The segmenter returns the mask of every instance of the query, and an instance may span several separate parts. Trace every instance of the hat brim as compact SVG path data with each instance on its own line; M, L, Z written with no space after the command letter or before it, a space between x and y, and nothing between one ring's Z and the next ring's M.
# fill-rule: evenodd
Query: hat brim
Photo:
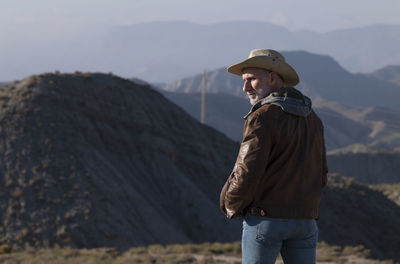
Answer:
M245 68L259 68L264 69L278 73L283 79L285 87L294 86L299 83L299 79L298 75L294 69L288 64L278 59L267 56L255 56L245 60L242 62L230 66L226 69L230 73L241 76Z

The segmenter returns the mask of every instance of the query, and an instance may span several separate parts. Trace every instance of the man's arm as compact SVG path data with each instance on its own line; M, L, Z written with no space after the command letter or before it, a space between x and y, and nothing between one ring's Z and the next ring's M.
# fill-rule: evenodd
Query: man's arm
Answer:
M229 184L229 180L230 176L227 181L225 183L221 191L220 198L220 208L224 214L227 214L225 206L225 200L226 192L228 188Z
M256 113L249 117L246 122L243 139L235 166L226 184L227 190L226 190L224 202L226 214L228 218L233 218L242 215L244 210L252 203L254 194L258 185L259 179L264 175L270 151L272 138L272 134L274 122L272 120L268 120L268 112Z
M322 187L325 187L327 184L327 177L328 169L326 157L326 149L324 137L324 133L322 133L323 147L323 168L322 183ZM325 129L321 130L324 131L324 130Z

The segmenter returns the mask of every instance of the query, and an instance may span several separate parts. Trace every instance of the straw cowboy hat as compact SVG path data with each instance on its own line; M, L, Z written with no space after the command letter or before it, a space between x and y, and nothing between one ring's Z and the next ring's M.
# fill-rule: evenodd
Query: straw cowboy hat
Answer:
M287 64L283 55L276 51L271 49L255 49L250 52L249 58L242 62L235 64L231 66L226 70L230 73L242 76L243 69L252 67L265 69L271 71L278 73L282 78L284 82L285 87L295 86L299 82L299 78L295 70L288 64Z

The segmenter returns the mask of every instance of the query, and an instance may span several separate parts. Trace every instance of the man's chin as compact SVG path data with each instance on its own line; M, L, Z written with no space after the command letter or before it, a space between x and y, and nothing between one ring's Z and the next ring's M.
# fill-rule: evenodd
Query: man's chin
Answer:
M250 100L250 104L253 105L258 101L258 98L249 98Z

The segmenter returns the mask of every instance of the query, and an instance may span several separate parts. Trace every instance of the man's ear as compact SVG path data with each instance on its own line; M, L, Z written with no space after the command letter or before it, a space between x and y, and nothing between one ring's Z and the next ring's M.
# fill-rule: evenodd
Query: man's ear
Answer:
M271 77L271 83L275 82L273 81L278 81L278 80L283 82L283 81L279 74L275 72L272 72Z

